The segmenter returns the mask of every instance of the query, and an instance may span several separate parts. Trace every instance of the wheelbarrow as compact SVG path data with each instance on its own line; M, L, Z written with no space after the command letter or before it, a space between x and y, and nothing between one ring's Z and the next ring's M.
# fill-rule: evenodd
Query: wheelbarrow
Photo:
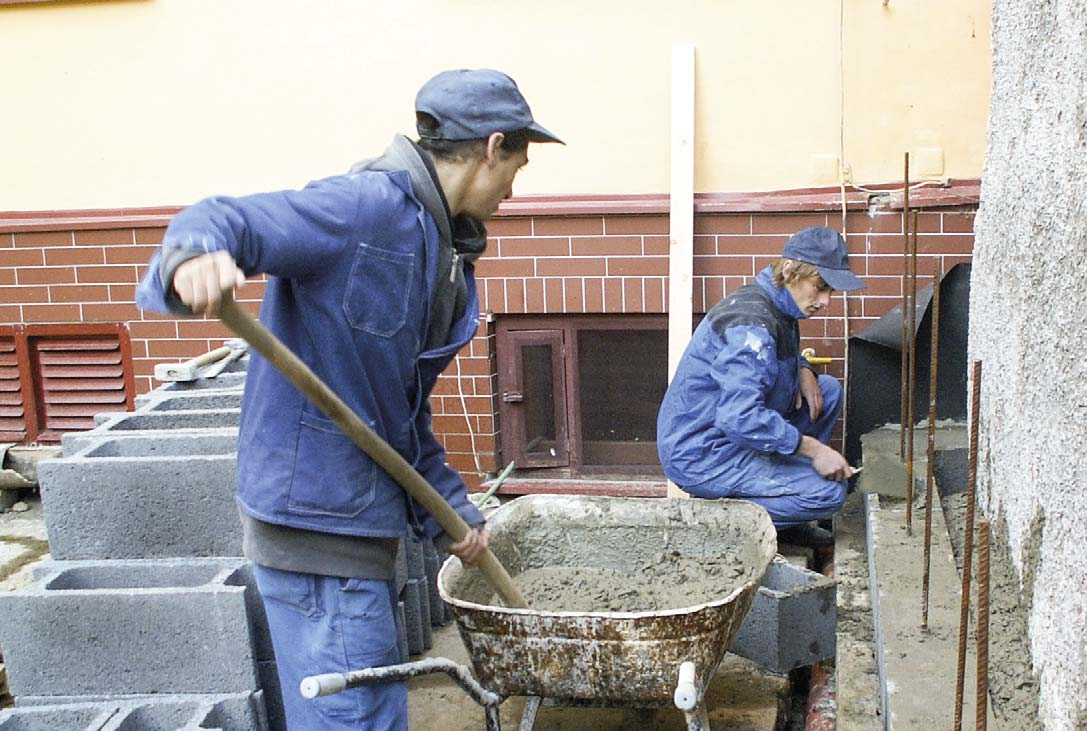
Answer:
M506 697L528 696L520 731L531 731L540 704L639 707L676 706L684 712L689 731L709 731L703 694L740 626L776 548L775 532L766 511L750 502L730 500L648 499L540 495L517 498L490 516L491 549L516 580L542 568L575 568L626 576L634 589L644 582L663 583L673 565L681 575L670 577L675 590L671 606L644 611L633 605L629 611L564 611L560 609L523 609L502 607L482 573L451 557L444 563L437 580L440 596L448 603L471 661L473 671L444 658L432 658L413 663L306 678L302 694L313 697L359 685L435 672L449 673L485 710L487 731L499 731L498 706ZM726 556L732 570L720 577L722 557ZM542 606L541 597L526 593L530 606Z

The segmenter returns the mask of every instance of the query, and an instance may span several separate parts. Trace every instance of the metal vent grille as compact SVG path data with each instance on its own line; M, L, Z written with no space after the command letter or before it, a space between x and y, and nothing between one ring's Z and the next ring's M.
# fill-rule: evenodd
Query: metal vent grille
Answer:
M94 428L94 414L131 410L133 406L134 382L130 343L127 330L123 324L99 323L0 326L0 441L29 444L59 442L63 433Z
M125 372L119 337L106 335L81 337L31 337L30 343L38 364L41 381L41 399L39 410L43 427L42 438L47 439L50 433L93 429L95 413L125 410L128 397L125 386Z
M27 438L27 429L24 400L20 383L20 371L14 336L0 334L0 442L21 442Z

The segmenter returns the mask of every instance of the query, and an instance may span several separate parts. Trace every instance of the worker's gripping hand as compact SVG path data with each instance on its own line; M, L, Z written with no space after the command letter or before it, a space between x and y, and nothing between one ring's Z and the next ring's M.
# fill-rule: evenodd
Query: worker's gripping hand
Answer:
M816 374L810 368L800 367L799 386L796 398L795 409L799 410L804 400L808 403L811 421L815 422L822 412L823 404L823 395L818 383Z
M465 535L464 539L450 546L450 551L468 565L475 565L483 555L489 545L490 534L485 528L473 528Z
M798 453L811 459L813 468L819 474L828 480L843 481L847 479L853 474L853 470L839 452L809 436L803 436Z
M245 276L227 251L218 251L199 256L185 262L178 267L173 278L173 286L181 301L191 309L194 314L214 316L218 314L224 294L242 286L245 282Z

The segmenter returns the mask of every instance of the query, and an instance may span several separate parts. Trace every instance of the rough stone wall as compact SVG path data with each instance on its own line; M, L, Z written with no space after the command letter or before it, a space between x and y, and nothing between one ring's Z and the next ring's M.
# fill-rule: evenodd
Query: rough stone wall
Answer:
M1018 576L1023 604L1029 608L1030 656L1039 685L1039 718L1046 729L1087 729L1087 341L1087 0L993 0L993 87L988 146L978 218L972 287L970 357L983 360L979 470L979 499L983 512L993 519L996 543L1006 545Z

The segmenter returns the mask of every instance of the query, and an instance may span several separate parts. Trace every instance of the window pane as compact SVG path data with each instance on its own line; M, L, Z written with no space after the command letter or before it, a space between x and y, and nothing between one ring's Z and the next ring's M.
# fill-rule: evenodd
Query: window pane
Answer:
M552 350L551 345L527 345L522 348L522 370L524 382L525 428L525 451L527 455L544 455L552 457L556 456L556 444L555 405L553 387Z
M658 464L655 441L657 412L667 386L667 332L663 330L597 330L585 329L578 332L579 405L586 464Z

